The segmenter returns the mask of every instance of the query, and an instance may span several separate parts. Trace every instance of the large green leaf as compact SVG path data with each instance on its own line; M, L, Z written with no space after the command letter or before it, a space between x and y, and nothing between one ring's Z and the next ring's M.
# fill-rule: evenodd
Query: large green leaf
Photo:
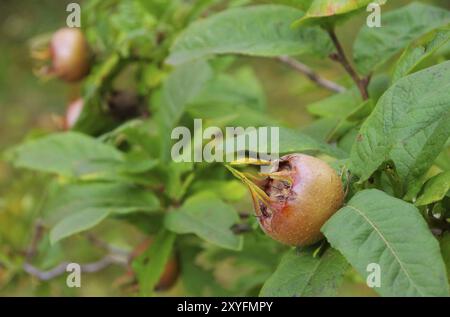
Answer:
M93 209L98 210L105 210L110 214L125 214L138 211L153 212L159 210L160 204L157 197L152 192L137 186L113 183L87 183L85 184L73 184L60 187L51 195L49 200L44 209L44 213L46 218L49 223L53 224L73 215L86 212Z
M344 92L332 95L328 97L315 102L308 105L307 110L312 114L321 117L331 117L343 119L357 109L363 101L359 91L355 85ZM390 85L390 77L384 74L380 74L375 76L372 78L368 88L370 98L375 102L377 101Z
M189 296L232 296L231 292L224 289L216 280L214 275L213 268L205 268L197 263L196 258L202 250L200 246L195 246L184 243L180 248L180 256L181 268L183 273L181 277L184 289Z
M187 111L192 118L199 118L204 119L205 125L209 125L222 127L229 126L257 126L278 125L275 120L265 113L266 104L265 95L261 84L254 73L250 68L243 67L233 74L218 74L206 84L204 88L194 99L188 106Z
M340 121L342 119L331 117L326 117L322 118L319 118L301 129L301 132L314 139L320 142L326 142L329 135L336 126Z
M148 296L152 294L161 276L164 272L165 267L171 256L176 235L166 230L161 230L156 237L147 250L133 262L133 268L136 273L139 284L141 296Z
M321 24L335 21L335 17L340 16L354 12L362 9L367 7L371 3L375 3L384 4L387 0L314 0L307 11L305 15L300 19L296 21L294 25L298 26L305 23L317 23Z
M171 64L180 64L187 61L214 54L242 54L246 55L270 57L282 55L295 55L307 53L313 53L324 55L328 53L331 49L330 41L324 32L316 28L308 28L293 30L290 26L292 22L302 16L304 12L291 7L280 5L262 5L253 7L233 8L191 24L176 40L166 61Z
M190 105L187 111L192 118L199 119L203 119L205 123L205 126L226 127L250 127L273 126L278 126L280 123L265 112L253 109L244 104L234 103L236 104L214 103L199 103L197 104Z
M318 152L339 158L347 156L346 153L334 147L316 140L305 134L292 129L284 128L278 128L278 138L272 137L273 132L270 126L267 132L267 138L258 138L257 149L258 153L262 153L261 149L265 149L267 152L280 155L299 152L306 153L316 153ZM256 132L246 131L243 135L235 136L227 136L226 144L232 138L234 138L235 146L232 150L227 147L225 153L228 154L233 152L237 152L237 146L239 137L242 141L244 136L248 140L248 136L252 136L254 134L259 135L259 128ZM255 150L249 142L246 142L243 150L247 150L251 154L255 154ZM278 144L278 153L274 152L272 145L275 145Z
M374 102L370 99L362 103L344 118L339 121L339 122L329 134L327 137L328 142L337 140L338 139L351 129L355 127L368 116L369 116L374 107Z
M383 27L379 28L371 28L367 26L363 27L357 36L353 49L355 62L358 69L361 73L368 74L383 64L413 41L433 30L439 27L444 26L450 23L450 11L428 5L414 2L409 5L394 11L383 13L382 20Z
M87 230L97 225L109 215L109 210L102 208L88 208L78 212L70 215L62 220L53 227L50 232L50 240L51 244L55 243L62 239L83 231Z
M397 171L403 182L404 188L413 186L408 183L414 181L428 169L440 152L450 135L450 125L448 124L450 117L450 62L445 62L401 79L382 96L372 113L362 126L351 152L352 172L360 176L362 181L366 180L383 162L393 161Z
M294 130L284 128L280 128L280 147L280 154L283 154L299 152L318 152L326 154L333 156L337 158L342 158L348 155L346 153L336 148L325 143L321 143L302 133Z
M439 201L443 199L450 189L450 171L446 171L435 176L431 178L426 182L424 186L423 191L417 200L415 204L418 206L426 205L435 202Z
M161 158L167 159L169 145L171 142L170 136L172 130L184 113L188 104L197 94L201 92L207 82L213 75L211 68L205 61L200 60L194 62L185 64L178 67L172 72L163 84L162 95L156 115L157 121L160 127L160 135L166 136L160 140L161 144Z
M344 257L337 251L330 248L321 257L314 257L312 253L307 251L301 252L294 250L289 251L282 259L278 267L271 277L264 284L260 294L262 296L271 297L275 296L296 297L319 296L335 296L337 289L343 279L343 275L349 266Z
M204 61L200 60L177 67L169 76L164 83L163 88L162 104L158 110L158 117L163 123L165 127L172 128L179 120L183 114L188 103L192 101L202 90L207 82L212 76L212 71L209 65Z
M120 170L125 165L125 159L123 154L115 148L83 134L75 132L67 132L54 134L27 142L14 148L8 152L8 158L17 167L21 167L44 172L55 173L69 177L99 178Z
M450 171L450 147L448 147L448 141L446 146L443 150L438 156L435 161L435 165L439 167L441 169L446 171Z
M105 100L102 94L105 89L107 89L124 64L123 61L118 53L113 53L105 60L100 63L96 64L90 72L89 76L84 80L82 92L83 105L81 113L72 129L81 132L88 134L95 135L109 130L118 124L118 120L105 110Z
M214 195L206 194L197 194L186 201L181 208L170 212L166 217L165 224L168 229L176 233L181 234L193 233L205 240L209 242L228 249L238 250L242 248L242 236L237 236L232 232L231 227L240 221L236 211L232 206L225 203Z
M447 269L448 281L450 285L450 233L446 231L440 241L441 252Z
M353 88L338 94L335 94L329 97L315 102L308 105L308 112L316 116L323 117L330 117L343 118L353 111L362 101L359 91Z
M294 7L299 9L305 11L309 8L311 4L314 0L270 0L270 2L276 4L280 4Z
M253 110L262 111L266 109L266 97L261 83L252 69L247 67L241 67L238 71L231 75L221 73L217 75L205 85L204 89L191 102L191 104L206 104L211 108L218 108L218 104L234 105L235 104L245 105Z
M367 266L372 263L378 264L380 268L381 285L373 289L383 296L448 296L449 292L445 268L437 241L432 234L420 213L413 205L392 197L381 191L373 189L359 192L322 227L323 232L333 247L340 251L355 269L364 277L368 275Z
M421 63L434 54L437 50L450 41L450 30L446 30L437 33L433 39L427 43L423 45L414 45L407 48L398 61L394 69L392 77L392 82L394 83L403 77L413 72L416 67Z

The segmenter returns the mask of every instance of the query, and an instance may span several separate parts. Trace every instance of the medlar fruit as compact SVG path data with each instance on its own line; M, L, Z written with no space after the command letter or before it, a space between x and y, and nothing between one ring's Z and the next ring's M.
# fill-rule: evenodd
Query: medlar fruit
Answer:
M57 31L52 37L50 44L50 52L52 63L50 70L50 72L62 79L70 82L79 80L86 76L89 71L90 65L90 50L83 34L78 28L64 28Z
M256 212L260 225L265 232L274 239L282 243L293 246L307 246L315 243L324 238L320 231L322 226L343 204L344 194L341 179L333 169L322 160L308 155L298 154L290 154L283 157L271 165L271 172L265 175L265 179L259 183L259 187L262 191L251 189Z
M63 80L70 82L79 81L87 75L90 69L91 52L87 42L82 32L76 28L63 28L55 32L49 39L46 35L35 38L32 42L31 53L34 64L34 71L39 77L48 78L55 76Z
M75 124L80 116L83 109L84 103L82 99L78 98L70 103L67 107L66 112L64 118L63 127L66 131L67 130L71 129Z

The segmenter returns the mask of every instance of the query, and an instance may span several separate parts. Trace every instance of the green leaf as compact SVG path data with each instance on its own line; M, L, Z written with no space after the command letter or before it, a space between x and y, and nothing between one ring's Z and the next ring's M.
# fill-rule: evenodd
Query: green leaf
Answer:
M309 113L321 117L332 117L343 118L349 113L353 111L362 101L359 91L353 88L347 90L344 92L337 94L331 96L318 101L311 104L307 107Z
M426 205L442 200L450 189L450 171L446 171L435 176L430 179L425 183L422 194L420 195L415 203L418 206Z
M43 172L55 173L63 176L70 177L101 178L115 171L125 163L125 159L122 152L111 146L83 134L75 132L66 132L51 135L27 142L12 149L8 154L8 158L17 167L21 167L35 170Z
M402 8L382 14L382 28L371 28L367 26L363 27L357 36L354 46L354 60L359 71L364 74L368 74L383 64L400 51L416 39L421 37L429 32L446 25L450 24L450 12L447 10L420 3L414 2Z
M45 206L45 215L48 222L53 223L78 213L84 213L89 210L93 209L98 210L105 210L112 214L125 214L138 211L147 212L152 212L160 210L160 204L158 198L151 192L136 186L124 184L112 183L89 183L85 184L75 184L63 186L56 190Z
M320 257L314 257L312 252L299 252L296 250L289 251L282 259L278 267L271 277L264 284L261 291L260 296L271 297L275 296L294 297L331 296L336 296L336 292L343 279L343 276L349 267L348 263L342 255L335 250L330 248Z
M208 64L204 61L197 61L192 63L182 65L173 71L166 80L163 86L163 103L159 109L158 113L165 126L171 128L179 121L187 105L197 94L201 92L205 85L212 75L212 71Z
M342 136L349 130L356 126L371 113L374 107L373 101L370 99L362 103L344 118L340 120L338 124L335 127L329 134L327 138L328 142L337 140Z
M171 257L176 235L166 230L162 230L157 235L155 239L147 250L133 262L133 268L136 273L140 288L139 292L141 296L148 296L152 295L153 291L165 269L166 264Z
M212 70L205 61L201 60L185 64L178 67L172 72L163 84L162 99L156 114L157 120L160 126L160 135L167 136L161 140L162 154L163 158L169 154L168 148L171 141L170 137L172 128L177 124L185 111L188 104L197 94L201 92L205 84L212 77Z
M351 158L352 172L361 177L361 181L367 180L374 171L384 162L392 160L402 181L403 187L408 187L428 169L440 152L450 135L450 125L448 124L450 116L450 62L446 62L408 76L400 80L394 85L381 97L372 113L362 126L352 149Z
M360 106L363 101L359 91L356 86L352 86L351 88L341 93L332 95L328 97L308 105L308 112L316 116L328 118L332 117L342 119L346 117ZM374 101L377 101L390 85L390 77L383 74L373 76L368 88L370 98Z
M398 61L393 72L392 79L392 83L396 82L401 78L413 72L416 67L421 63L431 56L440 48L447 43L450 39L450 31L446 30L437 33L433 38L433 39L424 45L415 46L411 46L407 48Z
M448 279L449 285L450 283L450 233L446 231L440 241L441 252L446 266Z
M166 228L174 232L180 234L194 233L201 238L209 242L228 249L237 250L241 250L243 241L242 236L237 236L232 232L231 227L235 224L239 222L239 218L234 208L220 200L215 195L205 194L197 194L186 201L182 207L169 213L165 221Z
M214 109L223 104L229 105L233 105L237 104L244 105L256 111L264 111L266 108L266 97L262 85L251 68L245 67L241 67L236 73L232 75L220 73L213 79L209 81L199 95L195 97L191 104L207 104L209 107Z
M111 129L118 123L117 119L110 115L105 109L104 99L102 93L111 83L124 64L119 54L113 53L104 61L98 64L93 68L88 77L84 80L83 91L83 105L81 113L72 130L80 132L95 135Z
M324 32L316 28L308 28L293 30L290 26L292 22L302 16L304 12L291 7L280 5L262 5L250 7L233 8L191 24L176 40L166 61L170 64L180 64L195 59L215 54L239 54L257 56L272 57L282 55L295 55L307 53L319 54L323 56L330 52L331 46L329 39Z
M237 180L204 180L202 179L192 185L191 190L195 192L206 191L210 191L220 197L225 201L233 202L237 202L244 198L248 194L248 190L245 185L241 182Z
M266 126L270 124L276 124L275 120L271 118L265 113L266 103L264 91L261 84L254 73L251 68L243 67L232 75L224 74L220 73L207 83L203 89L188 106L187 111L192 118L200 118L205 120L207 125L223 127L228 126Z
M214 274L213 269L205 268L198 264L196 260L197 256L203 250L197 246L193 246L185 244L180 247L180 258L182 273L181 278L183 283L183 287L190 296L231 296L232 294L221 286L216 280Z
M59 222L51 229L50 234L50 243L54 244L62 239L83 231L87 230L97 225L109 215L110 211L104 208L88 208L81 211L71 215L65 218Z
M333 247L340 251L355 269L364 277L368 275L367 266L373 262L380 266L381 285L373 289L383 296L448 296L449 292L444 264L437 241L433 236L420 213L413 205L392 197L379 190L372 189L359 192L322 227L322 231Z
M333 156L337 158L342 158L348 156L340 150L325 143L321 143L302 133L297 131L285 128L280 128L280 143L279 147L280 151L280 154L285 154L299 152L318 152L326 154Z
M450 147L447 147L447 144L445 148L443 150L438 156L435 161L435 165L439 167L441 169L446 171L450 171Z
M279 125L280 123L267 114L258 110L253 109L244 104L232 104L210 103L203 103L199 104L190 105L187 111L192 118L197 119L204 119L207 126L224 127L256 127L272 125L273 126Z
M336 127L340 120L339 118L331 117L325 117L323 118L319 118L315 120L310 124L301 129L300 131L305 134L320 142L326 142L327 139L332 130Z
M260 149L267 149L269 153L274 150L271 145L278 142L278 153L273 154L286 154L299 152L304 153L316 153L318 152L339 158L347 156L346 153L325 143L320 142L305 134L288 128L278 128L278 138L273 137L275 142L272 143L272 135L273 131L269 128L267 134L267 138L258 139L258 146L257 150L261 153ZM245 132L243 136L242 135L235 137L227 135L228 139L223 142L228 142L229 138L234 138L235 145L239 137L243 138L244 135L246 139L253 133L249 132ZM252 154L256 154L254 149L247 141L244 149ZM237 147L236 144L232 152L227 147L225 153L237 152ZM256 134L259 135L259 130L256 128Z
M276 4L280 4L294 7L299 9L303 11L306 11L311 5L311 3L315 0L270 0L270 2Z
M293 26L299 26L305 24L317 23L323 25L332 24L337 21L337 15L340 19L342 15L345 15L366 8L368 4L373 3L384 4L387 0L313 0L313 1L306 13L303 17L295 22Z

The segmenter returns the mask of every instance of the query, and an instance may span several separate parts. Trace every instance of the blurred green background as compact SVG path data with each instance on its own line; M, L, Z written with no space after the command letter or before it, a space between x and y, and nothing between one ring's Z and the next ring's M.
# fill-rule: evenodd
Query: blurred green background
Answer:
M78 85L67 85L56 80L44 82L33 75L31 61L29 55L29 42L34 36L52 32L65 25L67 15L66 8L67 4L74 1L58 0L24 0L20 1L2 0L0 4L0 152L24 139L28 135L58 130L57 116L63 114L68 101L78 94ZM44 196L48 179L44 176L28 172L13 170L7 164L0 160L0 295L50 296L55 295L72 296L114 295L127 295L127 292L115 286L118 278L125 273L123 268L113 266L99 273L84 277L82 289L70 289L65 286L63 277L47 282L40 282L24 273L21 267L25 253L33 232L33 225L40 203ZM317 88L308 80L273 60L241 58L240 63L249 63L253 66L266 90L270 112L274 117L286 122L293 127L300 128L305 126L313 119L305 112L305 106L311 102L327 96L328 92ZM95 260L101 255L88 241L74 238L49 252L39 255L41 268L50 268L64 259L82 262ZM97 233L111 243L127 250L131 249L144 238L133 227L113 220L108 220L96 229ZM302 60L327 77L343 84L351 84L339 67L330 61L307 58ZM338 31L348 51L359 27L365 20L366 15L362 14L345 23ZM340 295L374 295L361 283L349 278ZM412 2L405 0L390 1L383 11ZM450 8L450 0L430 0L425 2ZM176 288L167 294L179 294Z

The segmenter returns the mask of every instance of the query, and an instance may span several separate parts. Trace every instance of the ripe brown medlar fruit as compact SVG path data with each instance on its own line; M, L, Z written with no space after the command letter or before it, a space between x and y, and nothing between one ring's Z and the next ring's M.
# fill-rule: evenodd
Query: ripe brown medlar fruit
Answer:
M35 61L38 75L42 77L48 77L55 76L63 80L70 82L75 82L80 80L86 76L90 69L91 52L84 36L80 29L76 28L62 28L53 34L50 40L36 42L32 50L32 55Z
M82 32L77 28L64 28L57 31L52 37L50 44L50 51L52 62L51 71L57 76L62 79L70 82L79 80L86 76L89 71L90 65L90 51L86 40Z
M264 179L258 181L258 184L247 182L252 193L255 210L262 229L272 238L284 244L295 246L307 246L315 243L322 239L321 227L343 204L344 194L341 179L329 165L320 159L308 155L298 154L289 154L271 164L270 172L263 175Z

